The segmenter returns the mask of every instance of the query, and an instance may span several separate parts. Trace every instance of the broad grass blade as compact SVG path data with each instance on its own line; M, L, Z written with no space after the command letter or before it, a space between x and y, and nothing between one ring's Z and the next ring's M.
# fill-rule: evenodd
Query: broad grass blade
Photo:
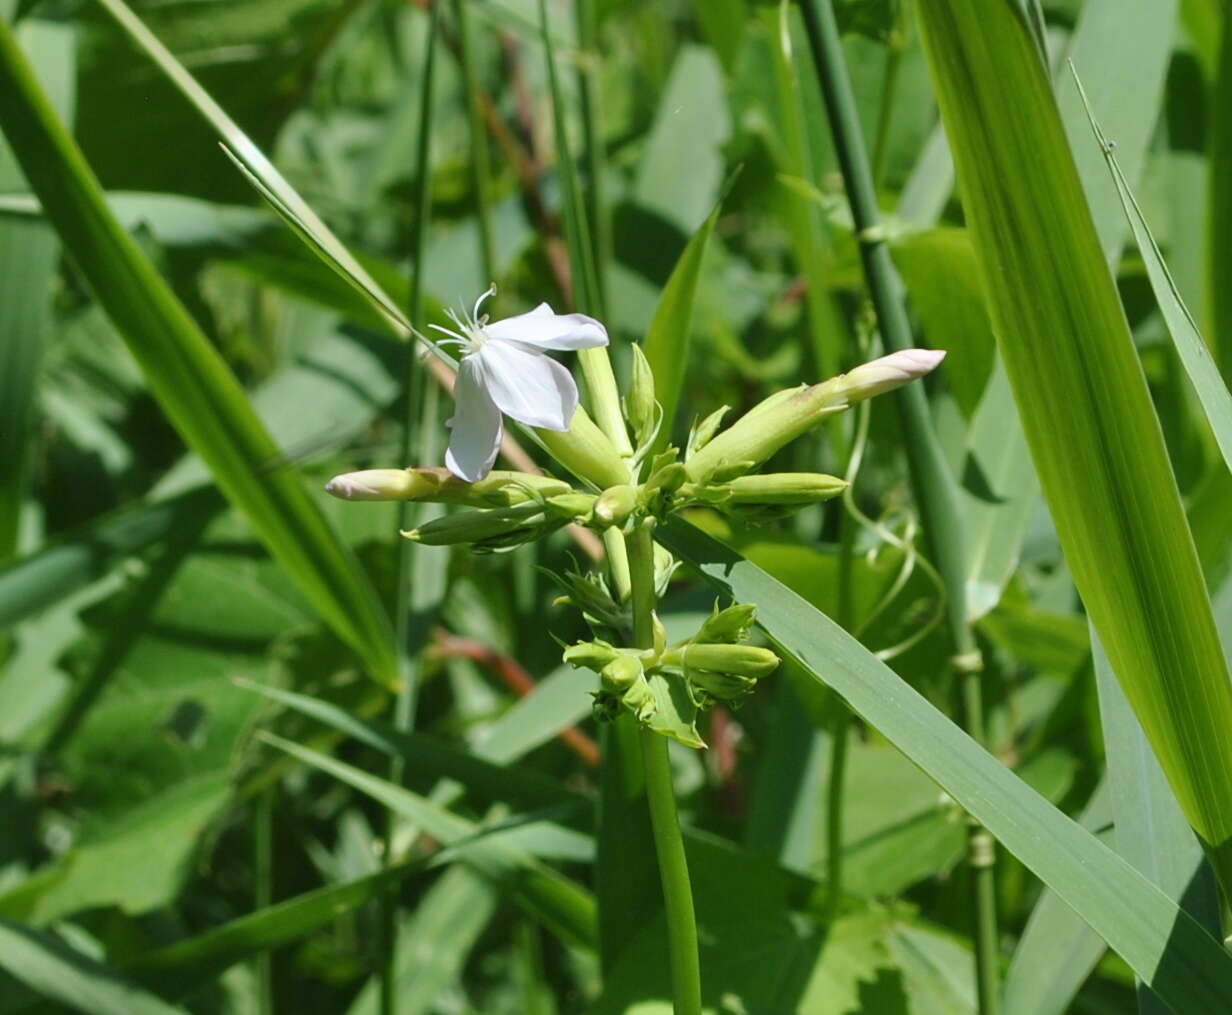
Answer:
M1044 492L1076 584L1126 692L1192 825L1204 841L1226 889L1232 884L1232 688L1193 543L1133 341L1087 205L1050 86L1023 21L1001 0L959 6L925 0L918 7L929 62L963 187L966 214L981 265L990 311Z
M1015 949L1005 980L1003 997L1004 1015L1065 1015L1077 993L1105 952L1105 944L1078 915L1052 891L1046 889L1033 908ZM1097 786L1079 819L1081 826L1106 841L1110 838L1113 815L1112 794L1106 776Z
M730 548L678 519L659 529L662 543L701 573L723 596L757 605L759 624L786 655L843 697L853 710L917 765L1070 906L1161 996L1179 1011L1217 1011L1232 1005L1232 956L1194 920L1145 877L1023 783L834 622Z

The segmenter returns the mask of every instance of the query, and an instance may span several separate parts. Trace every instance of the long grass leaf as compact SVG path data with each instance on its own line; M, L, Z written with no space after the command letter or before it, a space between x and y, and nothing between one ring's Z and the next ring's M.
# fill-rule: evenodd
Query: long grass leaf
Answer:
M365 295L387 320L396 334L407 336L411 330L404 313L317 215L272 163L188 71L122 0L97 1L217 132L229 157L286 221L327 263Z
M515 901L565 939L589 947L594 947L596 940L594 904L588 894L573 881L549 869L529 855L498 841L487 842L479 837L459 850L459 858L509 890ZM475 835L480 827L447 811L414 793L315 751L271 734L262 734L263 739L301 761L337 778L382 804L401 813L442 843L456 846Z
M184 1015L183 1009L174 1006L122 980L114 971L52 937L0 918L0 967L40 995L87 1015Z
M1116 153L1119 147L1105 136L1088 103L1085 107L1099 149L1111 174L1115 189L1144 263L1157 304L1181 361L1198 397L1227 466L1232 470L1232 397L1211 354L1183 300L1122 170ZM1074 72L1080 95L1085 103L1086 91Z
M1056 809L997 761L838 625L739 554L686 523L675 520L659 530L661 541L706 578L721 594L758 607L759 624L782 651L818 681L841 695L854 711L908 757L1083 918L1176 1011L1219 1011L1232 1006L1232 957L1197 922L1129 864Z
M8 27L0 23L0 121L45 210L98 299L142 367L154 395L188 444L206 461L223 492L247 516L254 529L330 625L357 651L377 678L393 684L396 676L389 622L369 582L292 472L265 468L280 452L261 424L234 375L141 250L108 210L103 192L77 146L48 103Z
M1117 673L1188 817L1206 845L1226 887L1232 885L1232 688L1192 540L1133 341L1097 236L1051 90L1024 23L1002 0L955 6L936 0L922 0L919 10L926 50L963 188L964 205L981 266L990 312L1039 475L1068 563Z
M123 968L126 975L175 996L187 996L198 986L235 964L252 958L266 951L295 942L364 904L403 879L425 869L429 858L420 858L354 880L308 892L266 908L260 909L180 942L141 955Z

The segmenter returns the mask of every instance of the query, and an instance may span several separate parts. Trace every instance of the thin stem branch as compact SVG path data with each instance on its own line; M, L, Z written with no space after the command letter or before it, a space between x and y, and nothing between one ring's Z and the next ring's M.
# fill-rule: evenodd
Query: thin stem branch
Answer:
M892 351L911 347L912 336L902 297L902 286L893 265L882 230L876 192L834 12L829 0L801 0L802 11L835 147L851 207L866 280L884 344ZM930 555L935 560L945 588L948 629L954 654L952 667L962 678L965 722L972 735L982 740L982 711L979 650L965 615L965 558L955 489L933 427L923 387L914 383L894 392L906 439L906 452L912 485ZM996 913L993 891L993 847L986 837L970 854L973 885L977 977L980 1015L993 1015L998 1010Z
M690 880L677 811L666 738L642 726L640 733L647 796L665 906L675 1015L701 1015L701 988L696 925ZM627 537L632 593L635 646L652 648L654 639L653 616L655 602L654 557L651 523L643 522Z

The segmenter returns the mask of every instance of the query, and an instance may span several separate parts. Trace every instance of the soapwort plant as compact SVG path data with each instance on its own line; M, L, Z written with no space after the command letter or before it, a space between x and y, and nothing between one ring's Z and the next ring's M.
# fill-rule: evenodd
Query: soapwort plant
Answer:
M427 546L469 545L478 554L504 551L540 539L571 523L597 531L608 549L606 570L552 575L564 591L557 603L579 609L593 637L565 647L564 661L599 675L592 708L600 721L630 714L641 729L647 791L668 921L676 1012L701 1011L695 920L666 751L666 739L702 749L699 716L719 702L736 705L780 665L775 650L749 642L758 607L751 603L719 604L691 637L671 644L656 612L678 563L654 538L654 531L669 515L700 506L749 521L778 517L843 494L848 481L826 474L762 472L762 467L784 446L858 403L924 376L940 364L945 352L922 349L900 350L826 381L777 391L727 426L728 406L719 407L693 425L684 448L655 449L664 420L650 363L635 344L629 386L620 404L601 404L617 396L614 384L591 387L594 417L621 420L625 431L614 438L593 424L571 375L547 350L590 350L592 370L612 376L603 324L582 314L556 314L545 304L514 318L491 322L479 312L494 288L481 295L470 316L449 313L454 329L433 326L445 339L422 338L436 349L455 345L462 351L446 464L367 470L336 476L325 489L346 500L434 502L459 509L401 533L405 538ZM575 479L492 469L502 435L502 413L528 427Z

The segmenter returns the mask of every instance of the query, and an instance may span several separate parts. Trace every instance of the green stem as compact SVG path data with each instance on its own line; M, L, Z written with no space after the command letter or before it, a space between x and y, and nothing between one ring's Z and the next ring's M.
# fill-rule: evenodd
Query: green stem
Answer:
M461 67L466 87L469 134L471 143L471 163L472 185L475 197L481 263L485 282L489 284L496 282L495 254L489 197L490 193L490 165L487 134L483 123L479 100L478 68L474 52L469 10L470 0L454 0L456 16Z
M418 546L400 537L400 531L414 527L419 505L402 503L398 513L396 539L399 545L399 563L395 610L396 642L400 687L394 705L393 724L399 731L408 732L414 727L419 683L418 652L426 626L415 606L415 569ZM431 210L430 165L434 69L439 12L438 0L429 0L429 23L424 46L417 146L415 156L416 206L410 242L411 270L408 316L414 326L423 327L423 266L426 256L428 223ZM434 441L436 406L434 386L427 385L425 371L415 355L408 355L405 389L407 405L401 440L401 461L410 462L417 434L423 440ZM396 941L397 937L397 892L392 889L382 897L382 917L383 945L379 1005L382 1015L393 1015L397 1007ZM388 866L396 862L393 845L399 819L391 809L386 816L384 861ZM389 781L401 785L405 774L402 759L396 756L389 765Z
M676 805L666 738L643 726L640 732L646 791L665 907L675 1015L701 1015L701 992L697 934L690 880ZM654 639L653 620L655 598L653 541L651 523L643 522L627 537L629 566L631 577L635 646L652 648Z
M912 335L902 298L902 288L885 243L875 189L834 11L829 0L801 0L802 11L836 152L848 194L865 275L882 338L890 351L911 347ZM894 392L905 435L908 466L928 549L941 575L947 602L946 614L956 668L963 674L964 721L975 739L983 741L979 653L965 615L965 558L956 492L932 424L923 386L911 383ZM980 862L972 865L977 976L980 1015L993 1015L998 1010L996 913L993 889L992 843L988 841L970 856Z

